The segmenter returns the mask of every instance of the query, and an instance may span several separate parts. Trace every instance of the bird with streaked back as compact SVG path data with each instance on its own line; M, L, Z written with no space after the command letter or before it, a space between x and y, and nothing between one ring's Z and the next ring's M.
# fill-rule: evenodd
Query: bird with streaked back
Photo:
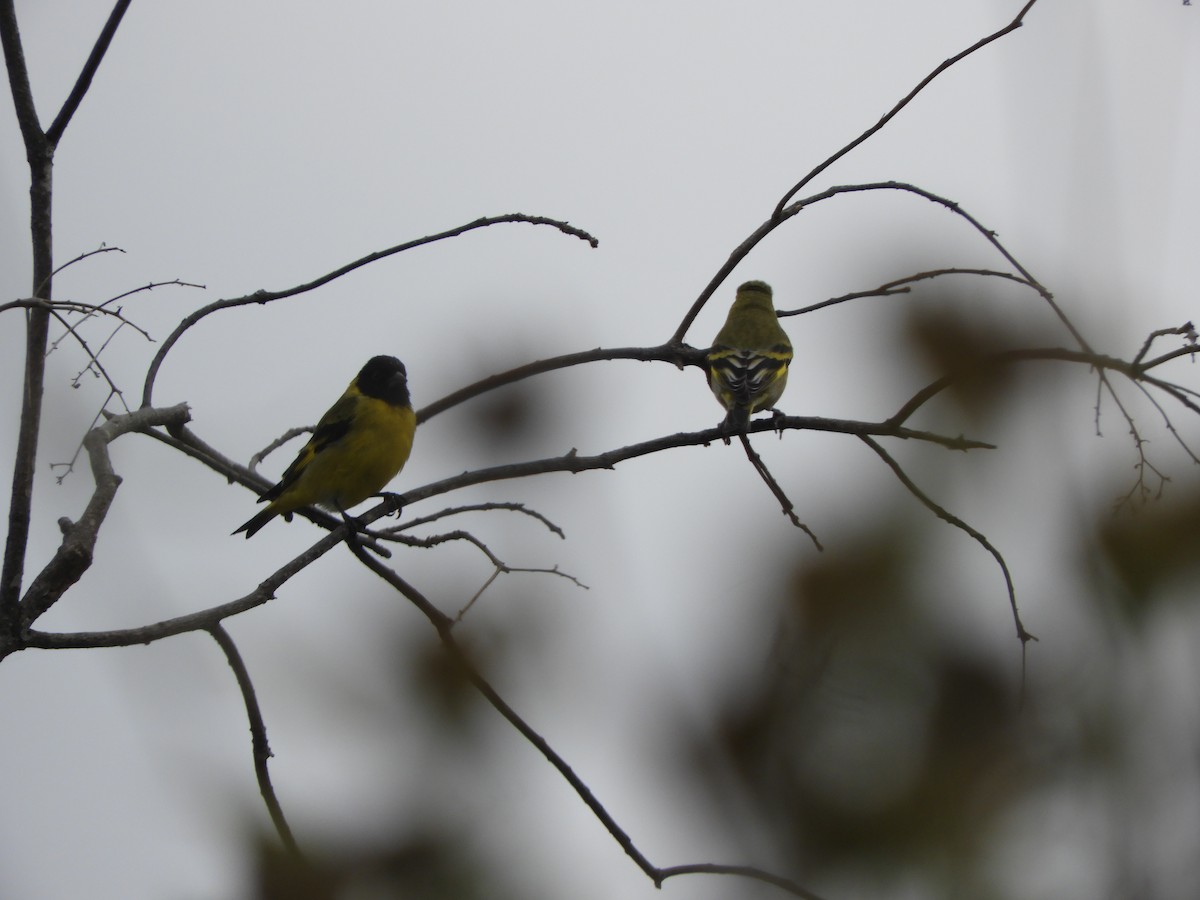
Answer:
M328 507L342 513L378 492L400 472L410 455L416 424L404 363L392 356L376 356L366 363L337 402L321 417L311 437L277 483L259 497L259 502L269 502L268 506L232 533L245 533L248 539L273 518L312 505Z
M725 323L716 336L707 356L708 379L711 390L728 412L721 426L726 432L741 432L748 428L751 415L760 410L774 408L786 388L788 367L793 358L792 344L780 324L773 305L772 288L762 281L749 281L739 286Z

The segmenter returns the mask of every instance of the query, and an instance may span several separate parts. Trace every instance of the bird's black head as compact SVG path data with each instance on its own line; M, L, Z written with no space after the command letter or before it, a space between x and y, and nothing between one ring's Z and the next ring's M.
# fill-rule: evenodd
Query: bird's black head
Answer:
M400 360L391 356L375 356L360 371L356 379L357 388L364 395L382 400L394 406L406 406L410 404L410 397L407 381L406 369Z

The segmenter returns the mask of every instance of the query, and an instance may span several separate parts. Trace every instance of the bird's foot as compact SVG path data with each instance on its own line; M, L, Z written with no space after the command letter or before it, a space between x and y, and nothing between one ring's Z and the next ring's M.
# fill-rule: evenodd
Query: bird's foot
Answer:
M394 515L399 517L403 509L403 504L401 500L402 495L394 492L382 492L374 496L377 496L384 500L388 501L394 508L388 515Z
M782 421L786 418L786 414L781 410L772 406L770 410L772 414L772 425L779 438L782 439L784 430Z

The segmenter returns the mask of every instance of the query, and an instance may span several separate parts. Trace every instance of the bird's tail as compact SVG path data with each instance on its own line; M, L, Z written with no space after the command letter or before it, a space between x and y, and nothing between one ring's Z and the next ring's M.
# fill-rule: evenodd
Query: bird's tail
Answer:
M739 433L748 430L751 418L748 406L736 405L729 409L725 418L721 425L724 432L728 434Z
M244 531L248 540L278 514L269 506L268 506L237 529L231 534L235 535Z

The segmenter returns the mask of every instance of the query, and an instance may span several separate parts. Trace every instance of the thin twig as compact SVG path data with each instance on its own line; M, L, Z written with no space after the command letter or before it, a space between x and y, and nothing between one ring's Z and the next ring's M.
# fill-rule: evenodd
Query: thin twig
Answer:
M1195 354L1197 342L1200 341L1200 337L1197 333L1192 322L1188 321L1182 325L1174 328L1159 329L1151 332L1138 353L1132 361L1133 365L1140 365L1156 339L1165 336L1177 335L1184 336L1189 344L1181 350L1187 351L1191 348L1191 353ZM1172 358L1180 351L1174 351L1165 358ZM1155 363L1149 363L1146 367L1152 367Z
M512 502L485 502L447 508L429 515L411 519L392 528L383 530L383 534L390 534L438 521L444 518L469 512L486 511L513 511L534 518L559 537L565 540L565 533L561 528L540 512L527 508L524 503Z
M1025 628L1021 620L1015 594L1015 588L1007 563L999 552L983 534L958 517L951 513L923 492L911 479L895 459L876 441L870 435L858 435L862 441L876 453L893 472L904 487L920 502L940 519L961 530L981 545L994 559L1000 568L1004 579L1017 635L1021 642L1023 661L1027 642L1038 639Z
M792 198L821 173L878 132L938 76L966 57L1022 26L1024 18L1037 0L1029 0L1018 13L1014 19L1001 29L981 39L956 55L945 60L932 71L876 123L815 167L781 197L771 217L778 219Z
M557 566L550 568L525 567L511 566L503 561L479 538L467 531L457 530L424 537L420 537L395 533L396 528L380 531L367 531L369 535L380 540L390 540L402 543L406 546L430 549L446 543L460 541L472 544L485 556L495 569L497 575L514 573L553 574L570 581L584 590L591 589L574 576L560 570Z
M999 278L1009 280L1038 290L1038 286L1023 277L1012 273L983 268L972 268L950 267L921 272L883 284L873 289L853 292L829 299L794 310L780 310L777 315L782 318L807 314L818 310L858 299L910 293L908 285L921 281L952 275L967 275Z
M85 441L87 432L85 432L84 437L80 439L70 459L66 462L50 462L50 469L64 469L61 473L56 476L56 483L61 485L70 474L72 474L80 456L85 448ZM100 409L96 414L86 430L90 432L105 416L105 408L111 397L111 393L101 405Z
M718 287L755 246L778 227L803 211L817 204L845 194L881 191L902 191L918 196L941 206L962 218L987 240L1006 262L1015 269L1021 282L1035 289L1083 349L1091 350L1086 341L1058 305L1053 295L1030 274L998 239L996 232L986 227L954 201L912 184L893 181L885 181L835 186L796 201L784 208L779 216L767 220L734 250L684 316L668 344L680 344L696 317Z
M101 243L99 247L93 250L83 252L67 262L55 268L50 274L51 279L72 266L93 256L114 252L124 254L127 252L122 248ZM37 285L34 291L35 295L41 292L43 285Z
M568 235L586 241L593 247L598 246L598 240L586 232L563 221L517 213L481 218L460 226L435 234L429 235L369 254L305 283L279 291L262 290L239 297L219 300L200 309L185 317L163 343L150 364L143 388L143 405L150 405L155 378L167 354L184 333L205 317L220 310L253 304L262 304L303 294L329 283L357 269L379 260L424 245L459 236L473 230L503 223L524 223L550 226Z
M264 448L253 455L248 464L249 470L257 475L257 468L266 457L298 436L310 434L314 431L314 426L302 426L289 429L282 435L274 440Z
M818 551L823 551L823 547L816 535L809 527L798 518L792 503L760 457L750 444L747 433L741 432L739 436L747 457L761 478L781 505L782 512L787 516L794 526L802 530L811 540Z
M84 323L95 316L108 316L119 321L119 327L130 327L148 341L154 340L148 332L123 315L123 307L115 310L106 309L101 306L85 304L74 301L18 301L10 305L14 306L19 305L42 308L58 313L59 320L64 326L65 332L51 343L48 352L53 352L69 336L73 337ZM83 316L77 322L68 323L64 316L69 313L75 313Z
M100 355L116 333L115 331L105 340L99 351L92 351L86 340L76 332L71 332L74 338L84 352L88 359L87 365L76 374L72 380L72 387L79 387L81 379L85 372L91 371L106 382L110 390L110 398L114 395L118 397L124 410L128 412L130 407L125 403L123 393L109 374L99 359ZM53 311L52 316L66 327L66 323L59 313ZM118 325L117 330L122 326Z

